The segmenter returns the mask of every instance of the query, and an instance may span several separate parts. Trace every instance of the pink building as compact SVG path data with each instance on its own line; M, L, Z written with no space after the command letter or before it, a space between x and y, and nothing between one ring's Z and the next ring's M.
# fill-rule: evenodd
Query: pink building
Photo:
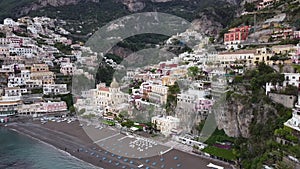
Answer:
M18 111L18 115L23 116L28 116L38 114L56 113L63 112L67 111L67 104L63 101L59 101L61 102L43 102L31 104L24 104L20 106L19 105Z
M291 58L293 63L299 64L300 62L300 47L299 43L296 47L296 49L295 56L294 54Z
M178 64L170 64L162 63L158 66L160 66L160 69L164 69L167 68L168 69L177 68Z
M202 98L198 99L195 101L195 111L200 112L204 111L208 111L212 108L213 104L213 101L208 99Z
M63 101L59 102L51 102L43 103L43 107L45 107L46 112L58 112L65 111L67 110L67 106L65 102Z
M238 44L240 44L246 40L248 39L248 37L251 26L243 26L241 27L233 28L228 31L228 33L225 33L224 36L224 43L227 47L228 48L236 48Z
M296 39L300 39L300 31L294 31L294 38Z
M11 45L15 47L21 47L23 44L23 39L18 37L10 37L6 38L9 39Z

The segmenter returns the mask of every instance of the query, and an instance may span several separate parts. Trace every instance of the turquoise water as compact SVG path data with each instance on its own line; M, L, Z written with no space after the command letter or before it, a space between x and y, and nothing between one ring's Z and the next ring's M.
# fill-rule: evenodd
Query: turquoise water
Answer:
M87 163L84 162L72 157L67 154L63 152L58 150L51 146L40 142L29 137L19 134L16 132L0 127L0 169L61 169L91 169L96 168Z

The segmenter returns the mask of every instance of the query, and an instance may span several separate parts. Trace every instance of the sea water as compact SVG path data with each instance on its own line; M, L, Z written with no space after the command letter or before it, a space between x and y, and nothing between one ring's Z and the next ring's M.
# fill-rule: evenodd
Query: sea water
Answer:
M81 168L88 169L92 169L97 168L87 163L77 159L51 146L34 139L2 127L0 127L0 169L83 169Z

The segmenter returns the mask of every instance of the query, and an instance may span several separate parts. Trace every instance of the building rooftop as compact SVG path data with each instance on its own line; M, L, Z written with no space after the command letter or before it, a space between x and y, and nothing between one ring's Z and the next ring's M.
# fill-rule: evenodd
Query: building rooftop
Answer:
M256 50L236 50L238 51L230 52L223 52L219 53L219 55L223 55L234 54L252 54L256 53Z
M116 80L115 78L114 78L110 86L112 88L119 88L119 84Z

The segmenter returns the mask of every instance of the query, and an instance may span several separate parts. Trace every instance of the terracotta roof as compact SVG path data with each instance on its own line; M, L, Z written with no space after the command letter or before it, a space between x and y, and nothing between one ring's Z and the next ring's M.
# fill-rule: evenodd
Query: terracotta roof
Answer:
M105 91L109 92L109 88L104 87L100 87L99 90L101 91Z
M168 65L165 66L172 68L170 67L177 67L179 65L175 64L170 64Z
M142 97L138 95L136 95L135 94L134 99L141 99Z
M231 52L225 52L219 53L219 55L234 54L247 54L256 53L256 50L237 50L239 51Z
M294 45L293 45L287 44L289 45L280 45L272 46L272 50L274 48L283 48L290 47L294 47Z

